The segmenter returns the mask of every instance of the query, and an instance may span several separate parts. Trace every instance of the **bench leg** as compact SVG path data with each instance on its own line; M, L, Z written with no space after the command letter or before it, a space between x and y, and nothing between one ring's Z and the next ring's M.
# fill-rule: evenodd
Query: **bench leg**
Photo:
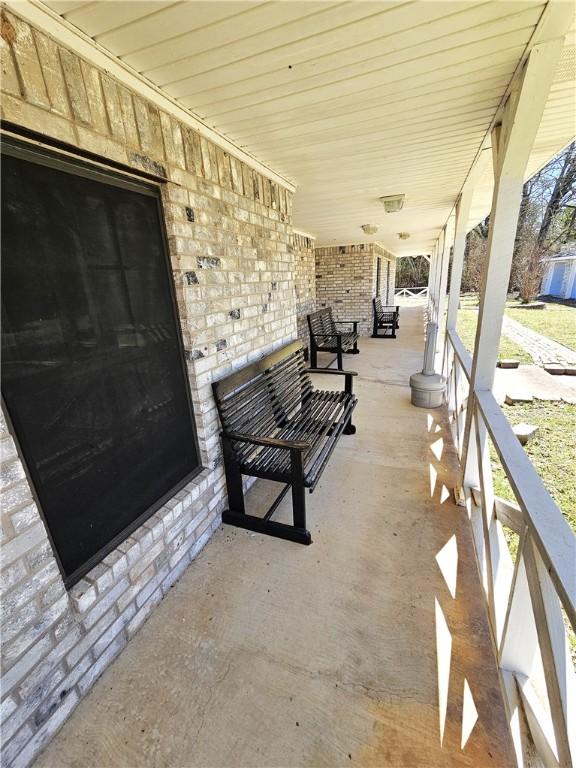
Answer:
M303 544L307 545L312 543L311 534L306 528L305 497L305 492L302 459L301 451L291 451L292 467L292 476L290 485L280 494L264 517L259 517L245 513L245 508L241 474L232 452L230 441L223 437L224 455L224 463L228 493L229 509L222 512L222 521L227 524ZM293 511L293 525L276 522L270 519L290 486L292 491Z
M342 356L343 358L342 344L342 340L340 334L337 337L337 366L338 370L343 370L343 363Z
M317 368L317 350L315 345L312 341L310 349L310 359L311 363L310 367L313 368Z
M224 511L222 517L222 521L227 524L237 527L294 542L299 544L308 545L312 543L311 533L305 529L301 529L289 524L281 523L248 514L244 515L229 511Z
M242 479L242 475L237 464L230 441L226 438L222 436L224 465L227 489L229 509L232 512L244 515L245 511L244 497Z
M302 453L297 450L291 451L291 469L292 481L291 485L293 510L293 523L295 528L306 530L306 511L304 479L302 457Z
M356 427L352 423L351 414L343 430L343 434L351 435L356 433ZM353 394L353 380L351 375L347 375L345 383L345 390L346 394L351 395Z

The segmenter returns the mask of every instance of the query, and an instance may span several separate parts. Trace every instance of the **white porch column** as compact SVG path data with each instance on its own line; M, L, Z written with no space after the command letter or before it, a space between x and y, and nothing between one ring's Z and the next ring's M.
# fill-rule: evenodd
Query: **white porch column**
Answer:
M439 267L438 286L438 303L437 316L438 330L435 362L436 360L436 371L442 374L442 364L444 347L446 323L445 316L447 297L447 286L450 263L450 253L454 240L454 216L451 214L447 223L444 228L443 244Z
M466 243L467 228L472 199L473 190L467 189L462 192L456 206L456 220L454 242L451 279L446 322L446 329L451 330L456 328L457 315L458 309Z
M458 310L460 294L469 217L475 186L487 166L490 157L489 148L483 147L464 185L456 206L456 213L453 252L451 278L446 323L447 330L452 330L456 328Z
M436 322L438 321L439 295L442 259L445 240L445 229L443 229L440 234L435 244L434 249L433 256L431 260L431 268L429 280L429 293L431 310L429 314L429 320Z
M526 166L546 102L564 39L559 39L539 45L532 49L517 90L512 92L505 107L502 123L492 130L492 147L495 179L490 224L487 261L482 275L479 314L472 374L473 385L478 389L491 389L494 379L502 322L506 300Z
M435 292L436 310L434 319L438 324L439 320L440 299L441 293L440 291L442 275L443 261L446 244L446 227L444 227L438 239L437 254L436 252L437 259L435 279Z
M435 311L434 296L435 277L437 264L437 248L438 244L437 242L433 247L429 262L428 292L428 320L432 320Z
M464 472L463 485L478 485L478 469L474 450L468 451L469 444L476 442L479 454L486 451L486 434L478 434L475 439L471 436L475 406L473 393L477 390L492 390L500 338L526 166L546 102L563 44L563 36L536 46L532 49L516 84L512 89L502 112L501 120L492 130L492 150L494 170L494 186L488 245L488 254L481 281L479 315L472 369L471 390L468 406L464 442Z

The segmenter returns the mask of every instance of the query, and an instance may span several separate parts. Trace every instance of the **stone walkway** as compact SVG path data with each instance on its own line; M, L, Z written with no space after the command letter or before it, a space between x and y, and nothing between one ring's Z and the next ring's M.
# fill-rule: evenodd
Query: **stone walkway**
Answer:
M505 315L503 321L503 331L510 339L518 344L531 355L535 362L541 365L545 363L559 363L576 367L576 353L567 347L523 325L519 322Z
M504 403L507 395L513 398L528 401L534 399L552 401L563 401L576 405L576 376L560 375L550 375L542 368L536 365L522 365L517 369L496 369L493 393L499 405Z

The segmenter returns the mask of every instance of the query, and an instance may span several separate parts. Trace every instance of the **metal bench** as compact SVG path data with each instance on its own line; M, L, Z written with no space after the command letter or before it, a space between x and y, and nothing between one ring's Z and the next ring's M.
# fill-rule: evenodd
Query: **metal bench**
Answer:
M381 299L377 297L373 299L373 329L372 338L396 338L396 330L399 329L399 306L391 306L383 305ZM378 333L379 330L384 330L383 334Z
M358 399L353 394L352 378L357 373L323 369L317 370L307 369L301 342L293 342L239 371L213 384L213 390L223 430L221 434L229 507L223 514L223 522L244 528L305 544L311 544L311 536L306 526L305 489L314 490L342 433L354 434L356 430L350 420ZM242 475L276 481L286 485L263 517L247 514L245 510ZM314 389L309 373L329 374L345 377L345 391L326 391ZM293 525L272 521L271 517L290 487L292 491Z
M314 312L307 316L310 338L310 358L313 369L317 367L317 351L336 353L338 370L343 370L342 359L343 353L356 354L360 353L357 346L358 336L357 329L358 321L334 321L332 314L332 309L328 307ZM337 329L337 325L352 325L352 331L341 331Z

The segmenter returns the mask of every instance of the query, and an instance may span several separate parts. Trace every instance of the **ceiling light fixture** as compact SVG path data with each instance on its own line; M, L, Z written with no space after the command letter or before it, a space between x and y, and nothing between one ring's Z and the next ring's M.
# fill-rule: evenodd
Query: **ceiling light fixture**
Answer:
M406 240L410 238L410 233L404 232L399 232L398 235L399 239L404 240Z
M371 235L376 233L378 230L378 226L374 224L365 224L361 226L361 228L365 234Z
M384 208L387 213L391 213L400 211L403 207L405 198L405 194L396 195L384 196L379 198L380 202L383 204Z

